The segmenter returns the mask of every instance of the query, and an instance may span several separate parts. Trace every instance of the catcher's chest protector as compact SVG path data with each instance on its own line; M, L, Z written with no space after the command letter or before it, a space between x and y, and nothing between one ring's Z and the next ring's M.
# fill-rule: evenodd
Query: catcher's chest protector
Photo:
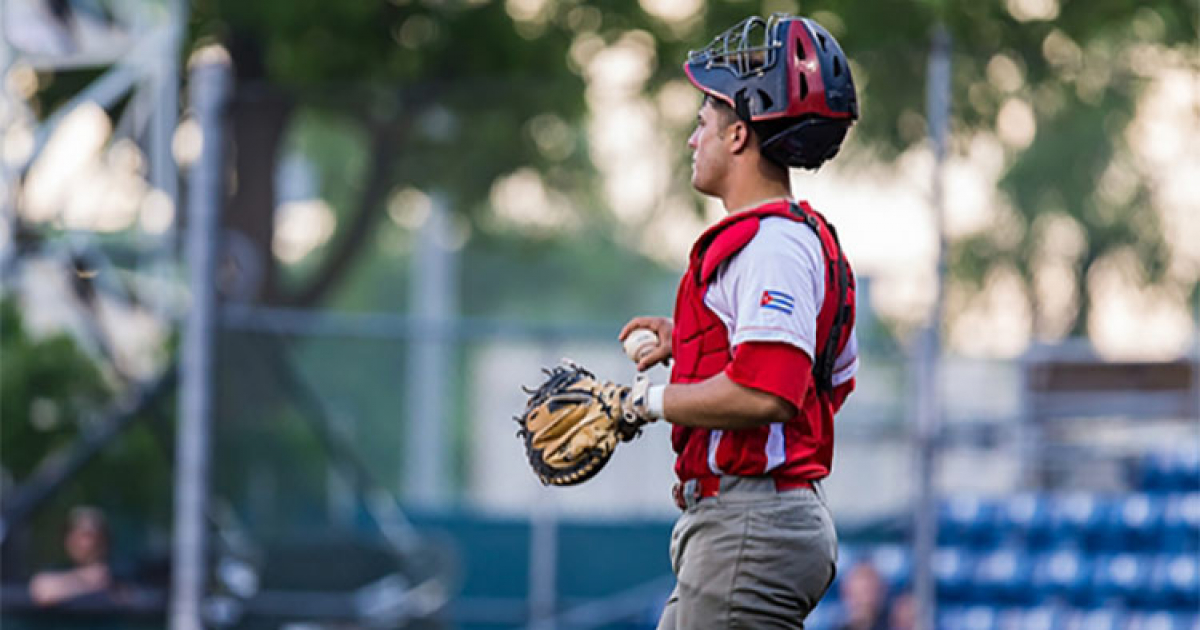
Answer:
M834 361L848 342L855 318L855 284L853 275L832 226L805 202L793 203L780 201L729 216L709 229L698 239L691 252L688 271L681 280L676 302L672 346L674 362L671 377L672 383L691 383L703 381L723 371L732 359L728 331L718 316L705 306L704 297L708 285L722 265L750 242L757 233L762 218L776 216L802 222L813 230L821 242L826 264L825 296L817 321L817 354L813 362L813 376L822 404L828 404ZM676 426L673 430L673 442L676 451L682 454L689 441L695 441L698 449L707 438L696 434L709 432Z

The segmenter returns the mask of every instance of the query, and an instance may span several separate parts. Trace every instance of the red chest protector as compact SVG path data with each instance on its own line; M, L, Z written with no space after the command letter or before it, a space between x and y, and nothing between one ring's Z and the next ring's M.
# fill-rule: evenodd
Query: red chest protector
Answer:
M805 202L778 201L732 215L707 230L695 243L690 256L689 267L679 286L674 316L672 384L701 382L723 371L732 360L728 331L722 322L704 303L705 291L720 268L754 238L764 217L781 217L800 222L811 228L820 240L826 264L825 295L817 322L817 356L813 357L813 385L797 415L784 426L721 431L674 426L672 436L673 449L679 454L675 470L681 480L724 474L749 476L771 474L784 481L807 481L827 476L832 461L833 363L850 338L855 316L855 281L832 226ZM764 456L772 439L777 449L781 439L786 445L782 458Z

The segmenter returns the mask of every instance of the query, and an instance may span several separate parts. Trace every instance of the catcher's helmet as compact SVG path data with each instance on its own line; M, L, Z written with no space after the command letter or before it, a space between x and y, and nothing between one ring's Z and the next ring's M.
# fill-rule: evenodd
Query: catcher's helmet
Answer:
M764 155L787 166L815 168L836 154L849 127L858 117L857 98L848 62L839 44L824 28L811 19L775 13L766 20L756 16L743 20L714 39L705 49L690 52L683 67L690 81L703 92L731 106L740 118L752 124L759 134Z

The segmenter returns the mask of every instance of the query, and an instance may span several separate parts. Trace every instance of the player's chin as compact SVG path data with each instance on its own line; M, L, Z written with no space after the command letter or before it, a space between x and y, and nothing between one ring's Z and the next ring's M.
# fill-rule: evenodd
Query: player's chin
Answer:
M692 185L695 190L700 193L707 196L717 196L713 188L704 184L703 182L693 177Z

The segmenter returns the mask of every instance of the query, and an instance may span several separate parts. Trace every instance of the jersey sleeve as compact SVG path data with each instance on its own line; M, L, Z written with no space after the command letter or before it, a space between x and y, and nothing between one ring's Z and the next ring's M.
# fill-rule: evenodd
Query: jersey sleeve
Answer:
M789 402L797 409L803 408L804 400L812 379L812 360L798 348L789 344L773 342L747 342L737 347L732 360L725 370L727 377L739 385L772 394Z
M771 218L764 220L758 234L735 256L727 262L713 283L706 298L714 312L726 314L725 320L733 347L748 342L781 342L799 348L811 359L816 356L816 322L824 296L824 260L820 242L807 226L787 219Z

